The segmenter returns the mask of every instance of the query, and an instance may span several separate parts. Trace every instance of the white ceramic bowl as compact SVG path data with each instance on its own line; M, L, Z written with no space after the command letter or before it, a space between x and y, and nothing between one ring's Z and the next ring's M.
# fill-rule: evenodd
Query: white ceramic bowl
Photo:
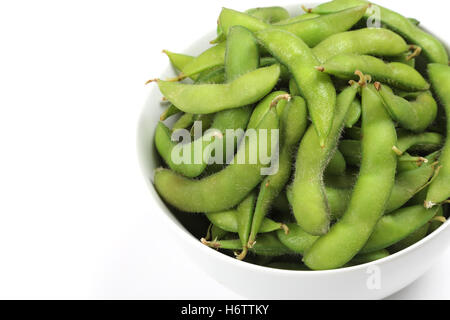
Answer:
M197 265L219 282L237 293L249 298L258 299L380 299L388 296L402 289L424 274L445 251L446 247L450 242L450 222L448 221L436 231L424 239L410 247L400 252L378 261L353 267L336 270L322 271L290 271L267 268L236 260L201 244L198 238L193 236L174 215L160 198L152 183L154 170L161 165L153 141L155 127L159 119L161 95L155 85L146 102L138 124L137 145L138 153L142 170L150 190L152 201L156 202L159 208L155 214L163 216L170 226L182 247ZM184 53L196 55L209 47L208 42L215 37L215 30L193 42L192 46L187 49ZM159 78L166 78L174 76L173 70L169 65ZM287 8L292 15L301 13L296 5Z

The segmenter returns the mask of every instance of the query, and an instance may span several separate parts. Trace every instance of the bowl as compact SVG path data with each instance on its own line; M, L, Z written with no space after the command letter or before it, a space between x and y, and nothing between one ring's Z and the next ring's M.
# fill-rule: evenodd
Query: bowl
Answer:
M153 142L155 128L162 110L160 103L162 97L156 85L153 85L138 122L137 139L137 148L141 169L150 191L151 201L156 202L154 214L159 215L166 222L182 248L196 265L224 286L243 296L253 299L382 299L400 290L413 282L426 272L445 251L446 247L450 242L450 222L448 221L437 230L425 238L404 250L377 261L352 267L325 271L293 271L268 268L237 260L201 244L199 240L201 234L195 229L196 223L192 223L186 214L180 214L172 210L161 200L152 183L154 170L159 167L161 163ZM215 29L197 40L183 53L195 55L210 47L208 42L215 37ZM164 79L175 75L170 63L159 77ZM301 13L298 5L286 7L292 15ZM314 3L305 5L313 8Z

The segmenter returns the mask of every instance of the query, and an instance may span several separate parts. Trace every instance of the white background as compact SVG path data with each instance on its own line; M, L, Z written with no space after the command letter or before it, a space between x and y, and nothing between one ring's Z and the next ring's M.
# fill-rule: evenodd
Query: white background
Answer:
M173 0L155 1L84 1L18 1L0 1L0 298L155 298L232 299L241 297L221 286L194 266L172 238L169 229L156 218L158 210L152 202L138 168L135 146L136 123L144 100L150 89L142 84L149 78L156 77L169 62L160 50L181 51L195 39L214 28L221 6L242 10L257 6L291 4L296 1L259 0L255 1L177 1ZM438 299L450 297L450 251L446 256L422 278L398 294L394 298ZM449 31L448 1L383 1L379 3L421 20L424 25Z

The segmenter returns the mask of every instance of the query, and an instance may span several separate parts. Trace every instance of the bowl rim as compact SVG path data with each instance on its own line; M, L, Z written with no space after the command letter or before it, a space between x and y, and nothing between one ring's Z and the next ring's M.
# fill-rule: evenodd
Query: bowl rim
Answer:
M181 237L190 242L196 248L226 263L251 271L302 277L306 275L311 276L317 276L348 273L365 269L373 265L385 264L397 260L415 250L434 238L450 226L450 220L448 220L437 229L419 241L404 249L381 259L354 266L335 269L323 270L291 270L272 268L238 260L204 245L187 230L176 218L158 194L151 180L153 180L153 175L149 178L145 176L145 172L142 153L139 147L139 143L142 120L145 114L151 99L158 90L154 87L145 96L144 100L138 120L137 129L137 149L139 165L147 185L155 203L157 203L157 211L162 213L164 223ZM215 34L215 30L204 33L202 36L196 38L191 44L179 52L188 54L192 52L198 51L199 43L205 38ZM158 69L161 77L174 72L173 68L169 62L167 66L162 66ZM442 40L442 36L437 36L431 31L421 24L420 28L430 33L441 41L449 52L448 44ZM298 11L298 5L291 4L282 6L292 13L293 10ZM303 4L307 7L315 7L320 2L311 2Z

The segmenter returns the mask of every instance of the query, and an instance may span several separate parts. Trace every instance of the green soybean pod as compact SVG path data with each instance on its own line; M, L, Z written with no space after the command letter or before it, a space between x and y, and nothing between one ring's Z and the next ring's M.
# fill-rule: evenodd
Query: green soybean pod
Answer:
M270 152L273 147L271 144L273 130L277 130L279 126L279 120L275 110L271 110L258 125L256 129L257 133L266 130L267 134L267 140L262 138L262 135L256 133L256 140L249 144L250 137L244 137L246 143L241 144L231 164L221 171L199 180L194 180L188 179L170 170L164 169L157 169L154 178L154 184L156 189L162 198L168 203L181 211L190 212L216 212L229 209L240 203L247 195L250 191L254 189L263 178L261 174L261 169L268 167L269 163L263 163L258 155L254 164L249 158L260 153L263 149Z
M328 164L325 170L325 175L341 175L345 173L346 169L346 164L345 159L341 152L337 149L336 151L331 159Z
M259 64L259 52L256 40L251 32L240 26L235 26L231 28L226 44L225 63L225 78L228 83L249 72L256 70ZM243 131L246 127L252 112L252 106L244 106L244 107L225 110L219 112L215 114L212 126L222 132L224 136L223 144L224 148L224 161L228 160L226 150L230 139L233 139L233 145L236 146L240 137L232 136L227 134L227 130L231 129Z
M247 254L248 250L248 246L247 245L252 224L252 220L257 196L255 192L251 192L247 197L242 203L238 205L237 210L238 234L241 241L242 247L242 252L236 258L240 260L243 260Z
M219 227L227 232L238 233L238 218L239 212L235 209L221 212L207 213L206 212L206 216L210 222L214 225ZM260 228L259 233L266 233L282 229L286 232L288 230L283 223L276 222L273 220L265 217L262 223Z
M395 12L380 6L372 4L365 14L365 18L371 18L378 10L381 23L400 35L410 43L420 46L430 62L440 63L447 65L448 61L448 55L446 50L440 41L428 33L419 28L407 18ZM313 13L324 14L328 14L337 12L360 5L368 4L368 1L362 0L336 0L319 5L311 10Z
M190 143L184 144L180 144L176 141L172 141L172 131L160 121L157 125L155 133L155 145L158 152L170 169L186 177L193 178L198 176L203 172L206 167L209 156L205 157L204 153L207 146L211 144L211 139L219 138L221 141L221 136L220 132L212 131L208 132L205 136ZM184 161L174 161L174 153L181 159ZM200 159L196 158L198 153L201 157ZM184 157L187 157L186 162Z
M336 111L332 127L323 147L319 145L319 137L313 127L309 128L301 142L298 150L294 180L292 184L292 197L290 202L292 206L297 222L305 231L314 235L320 235L324 234L328 231L330 222L330 214L324 189L323 174L326 167L337 147L337 143L344 124L345 117L349 108L357 93L359 88L359 84L354 84L346 89L338 96L337 101Z
M252 8L245 11L245 13L261 20L267 23L275 23L288 19L290 16L288 11L282 7L276 6L272 6L270 7L264 7Z
M251 225L251 232L248 241L248 247L253 246L254 242L261 227L263 220L275 199L284 188L288 181L291 174L291 170L293 161L292 155L303 135L306 129L307 123L307 113L305 101L300 97L293 97L285 107L280 118L280 134L281 146L278 161L278 170L264 179L261 184Z
M181 110L187 113L203 114L212 113L228 109L236 108L252 104L258 101L272 90L278 80L280 73L280 69L279 64L267 67L261 68L245 74L231 82L224 84L186 84L175 82L158 80L157 82L161 92L168 100ZM246 87L246 91L241 89Z
M253 247L248 250L258 255L267 256L281 256L287 254L292 254L292 251L290 250L279 241L276 235L272 232L261 235L258 240ZM242 250L243 248L242 244L240 239L228 240L213 241L209 242L204 239L201 239L202 243L210 247L215 249L236 250Z
M269 66L276 64L280 64L279 63L275 58L271 57L261 57L260 60L260 67L264 67ZM280 81L282 82L288 82L291 76L289 71L284 65L280 65Z
M377 86L377 90L384 102L384 104L392 118L400 124L405 129L415 132L422 132L428 128L433 123L436 118L438 109L437 104L430 92L427 91L419 94L414 101L409 101L401 97L394 94L392 90L388 86L379 84Z
M415 231L405 238L396 243L392 245L388 248L389 251L395 253L405 249L410 246L421 240L428 234L428 230L430 229L430 225L427 223Z
M431 184L425 202L425 206L429 208L434 206L446 200L450 197L450 139L449 141L450 133L450 94L449 90L450 86L450 67L446 65L434 64L428 64L428 74L434 90L445 110L447 122L447 137L439 159L441 167L439 173L435 180Z
M383 216L377 224L372 233L365 246L361 249L360 253L367 253L386 248L405 238L421 227L426 224L436 215L438 208L428 209L425 208L421 205L411 207L403 208L389 215Z
M276 232L277 236L281 243L295 253L303 255L315 242L319 238L318 236L314 236L306 232L297 224L292 223L286 225L289 229L289 233L287 234L283 232L278 231Z
M168 57L171 63L176 70L182 72L182 71L185 67L187 65L192 62L195 58L195 57L189 55L172 52L167 50L163 50L163 54L164 52Z
M352 8L328 15L281 25L271 25L247 14L243 13L227 8L223 8L219 17L219 23L225 35L228 35L229 29L234 25L241 25L249 29L250 31L255 32L270 28L275 28L291 32L304 41L307 45L312 47L331 35L340 32L348 30L360 20L368 6L366 5L354 8Z
M365 74L371 75L373 80L388 84L400 89L411 91L415 91L428 90L430 86L418 71L411 67L405 64L396 62L386 63L382 59L367 55L345 54L341 54L333 57L328 60L321 66L317 67L317 69L340 78L348 80L358 78L354 70L358 70Z
M287 99L291 98L287 92L279 90L281 91L274 91L269 94L262 99L256 106L253 110L248 125L250 127L255 127L257 123L261 121L270 109L276 106L276 109L278 116L281 116L283 110L288 102ZM271 105L277 97L286 97L286 99L282 99L279 101L277 101L275 105Z
M319 14L308 13L304 13L284 20L282 20L276 23L273 24L276 25L283 25L287 24L294 23L305 20L316 18L320 16Z
M312 53L310 48L299 38L293 34L283 30L267 29L256 33L257 38L270 53L290 70L301 92L307 103L307 107L313 123L319 137L317 143L323 146L328 135L331 129L336 101L336 92L329 76L321 73L313 68L317 64L317 60Z
M230 233L220 228L215 225L212 225L210 231L211 239L214 241L225 239L229 234Z
M360 120L361 114L361 106L360 99L356 97L350 106L350 107L346 116L345 123L345 127L347 128L351 128Z
M397 147L398 152L403 153L411 149L411 150L425 152L435 151L441 148L443 144L445 139L441 134L433 132L426 132L415 134L408 132L398 132L398 139L396 149Z
M378 56L396 56L408 51L409 47L402 37L387 29L379 28L366 28L357 30L344 32L332 35L324 40L315 47L314 46L313 52L321 64L325 62L332 57L336 55L345 53L373 55Z
M194 76L194 80L196 78L195 76L204 71L224 64L224 60L226 47L226 43L220 43L206 50L198 56L194 58L191 62L187 64L181 69L181 74L177 77L177 81L185 78Z
M191 113L183 113L177 120L172 127L172 131L175 131L179 129L185 129L190 128L193 124L195 120L195 115Z
M170 104L163 113L162 113L160 117L160 121L164 121L174 115L175 115L182 112L172 104Z
M385 249L384 249L372 252L363 254L359 254L354 257L346 266L349 267L368 263L379 260L386 257L390 255L389 251Z
M415 68L416 64L416 59L412 57L410 52L406 52L397 56L389 57L386 59L390 62L397 62L405 64L413 68Z
M394 184L397 159L392 147L396 142L396 131L393 123L383 106L372 84L362 88L362 131L364 137L362 141L362 162L360 172L347 209L343 216L337 223L333 225L328 233L320 237L308 251L304 257L304 262L310 269L317 270L339 268L351 260L365 244L372 232L378 220L382 216ZM372 192L375 185L378 192Z

